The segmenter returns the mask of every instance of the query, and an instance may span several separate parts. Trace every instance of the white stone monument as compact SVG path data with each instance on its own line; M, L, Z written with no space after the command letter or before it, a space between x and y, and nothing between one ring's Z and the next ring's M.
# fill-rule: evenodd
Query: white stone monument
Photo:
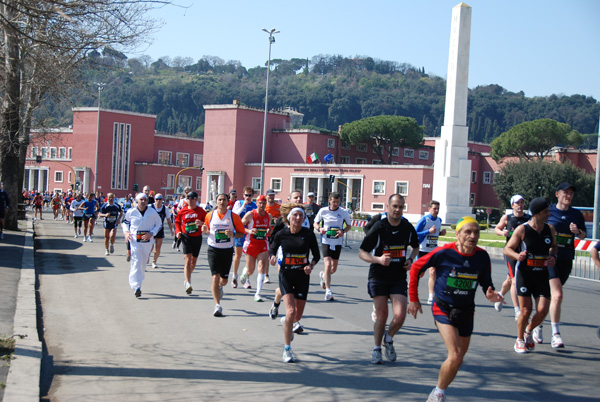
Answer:
M468 158L468 128L466 124L467 110L468 80L471 16L472 8L464 3L460 3L453 8L452 17L446 96L444 124L441 130L441 138L436 140L435 151L433 189L432 198L440 202L440 210L439 215L445 223L454 223L463 216L472 215L472 209L469 205L470 189L471 162Z

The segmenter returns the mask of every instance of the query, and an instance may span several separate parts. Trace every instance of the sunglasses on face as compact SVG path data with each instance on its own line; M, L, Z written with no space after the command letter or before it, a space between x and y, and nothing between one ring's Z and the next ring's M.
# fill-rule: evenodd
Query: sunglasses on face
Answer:
M252 197L252 194L244 194L245 197Z

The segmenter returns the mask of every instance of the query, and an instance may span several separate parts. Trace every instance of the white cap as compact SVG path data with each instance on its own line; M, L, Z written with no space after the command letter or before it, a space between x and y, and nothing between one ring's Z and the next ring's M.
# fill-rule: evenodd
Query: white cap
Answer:
M518 194L511 197L510 204L512 205L519 202L520 200L524 200L524 197L522 195L518 195Z

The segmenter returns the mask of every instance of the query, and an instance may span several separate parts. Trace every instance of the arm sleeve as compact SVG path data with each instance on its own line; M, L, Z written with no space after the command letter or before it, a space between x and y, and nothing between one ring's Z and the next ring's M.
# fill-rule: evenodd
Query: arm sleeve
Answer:
M270 242L269 251L269 255L271 256L273 256L277 255L277 251L280 245L280 236L276 235L272 237L272 241Z
M243 203L239 200L237 201L236 201L232 208L232 212L238 215L239 216L243 209Z
M122 230L124 233L130 231L130 224L131 214L129 211L131 211L130 209L125 215L122 222L121 227L122 225Z
M489 287L493 287L491 288L494 289L491 276L491 261L488 253L482 249L477 251L484 254L483 258L483 262L481 270L479 271L478 280L481 286L483 292L485 295Z
M175 223L175 230L176 234L182 232L182 228L181 223L182 225L181 219L181 215L182 214L178 213L175 218L174 225Z
M432 257L441 249L438 246L436 249L424 256L417 259L412 265L410 270L409 289L409 301L418 301L418 284L421 273L431 266L432 261Z

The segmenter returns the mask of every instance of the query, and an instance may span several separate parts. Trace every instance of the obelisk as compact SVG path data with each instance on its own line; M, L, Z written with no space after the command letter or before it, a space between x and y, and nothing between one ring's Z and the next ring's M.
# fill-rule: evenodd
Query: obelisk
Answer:
M468 155L468 128L466 124L467 112L468 81L471 17L472 8L463 2L453 7L452 16L445 108L444 124L441 130L441 138L436 141L435 150L433 192L433 199L440 202L440 210L439 215L444 223L454 223L463 216L472 214L472 210L469 206L471 165Z

